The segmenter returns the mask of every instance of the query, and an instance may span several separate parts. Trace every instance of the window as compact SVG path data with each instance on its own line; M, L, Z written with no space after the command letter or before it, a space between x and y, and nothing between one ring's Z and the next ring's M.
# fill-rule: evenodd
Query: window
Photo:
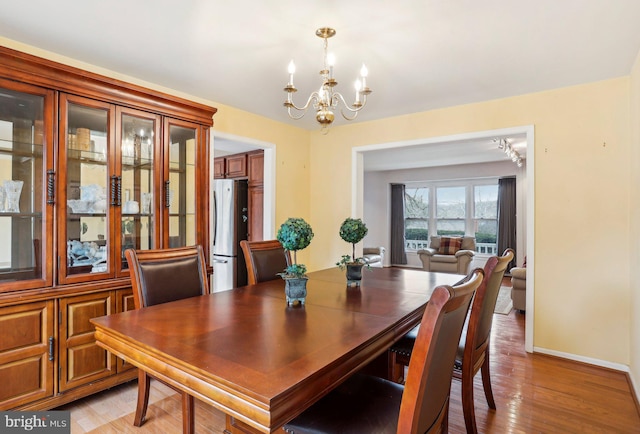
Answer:
M415 251L428 247L430 235L453 236L475 236L477 253L490 255L497 254L497 217L498 181L496 177L489 179L448 181L417 183L405 186L405 251Z
M436 222L437 234L446 236L450 235L459 236L465 235L465 231L466 221L465 217L466 213L466 187L463 186L459 187L437 187L437 201Z
M420 188L405 188L405 249L412 250L417 250L428 247L429 231L429 188Z
M476 250L480 253L494 254L497 241L498 209L497 203L498 199L498 185L482 185L480 186L474 186L474 210L475 226Z

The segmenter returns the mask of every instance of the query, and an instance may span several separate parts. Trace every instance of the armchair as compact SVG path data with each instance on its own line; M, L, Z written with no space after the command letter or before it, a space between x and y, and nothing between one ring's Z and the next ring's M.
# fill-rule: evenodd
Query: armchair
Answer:
M523 312L526 310L526 267L514 267L510 270L511 276L512 289L511 296L513 303L513 308Z
M363 257L371 267L375 267L382 268L384 263L385 247L363 247Z
M434 272L441 272L459 274L468 274L471 262L475 253L475 238L467 236L459 237L451 237L431 236L429 247L417 252L423 265L423 269Z

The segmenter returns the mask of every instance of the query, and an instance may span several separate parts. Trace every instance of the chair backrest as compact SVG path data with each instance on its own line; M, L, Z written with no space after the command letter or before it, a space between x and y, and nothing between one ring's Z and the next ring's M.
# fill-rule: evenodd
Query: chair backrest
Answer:
M276 274L283 272L287 266L291 263L289 252L284 249L282 245L278 240L258 241L249 241L243 240L240 243L245 259L247 270L248 284L255 284L264 281L273 280L280 277Z
M140 250L126 249L125 254L130 272L134 298L134 304L136 309L209 293L209 288L203 249L200 245L196 246L149 250Z
M485 346L490 336L494 312L502 281L506 270L514 255L513 249L506 249L501 257L492 256L487 261L484 268L484 279L481 286L478 290L472 304L468 320L467 329L464 346L465 352L463 358L467 356L467 351L474 351Z
M422 433L438 431L447 417L454 361L462 329L473 295L483 280L483 269L474 269L467 278L454 286L440 286L435 289L427 305L413 349L402 399L397 433Z

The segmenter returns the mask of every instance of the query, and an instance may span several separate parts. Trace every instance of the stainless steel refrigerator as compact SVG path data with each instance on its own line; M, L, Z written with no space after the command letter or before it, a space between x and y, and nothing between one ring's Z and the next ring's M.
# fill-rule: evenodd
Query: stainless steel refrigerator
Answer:
M247 239L248 225L248 187L247 180L217 179L213 181L213 237L212 255L213 273L213 291L218 292L246 285L247 279L246 264L239 244L241 240Z

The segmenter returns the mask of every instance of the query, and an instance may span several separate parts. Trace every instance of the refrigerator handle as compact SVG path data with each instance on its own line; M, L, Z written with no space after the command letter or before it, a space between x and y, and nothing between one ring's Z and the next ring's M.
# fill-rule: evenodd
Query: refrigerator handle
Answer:
M214 258L213 261L215 263L220 263L225 264L229 262L230 261L226 260Z
M213 192L213 215L215 220L213 226L213 246L215 246L216 245L217 235L218 217L217 212L217 197L215 189Z

